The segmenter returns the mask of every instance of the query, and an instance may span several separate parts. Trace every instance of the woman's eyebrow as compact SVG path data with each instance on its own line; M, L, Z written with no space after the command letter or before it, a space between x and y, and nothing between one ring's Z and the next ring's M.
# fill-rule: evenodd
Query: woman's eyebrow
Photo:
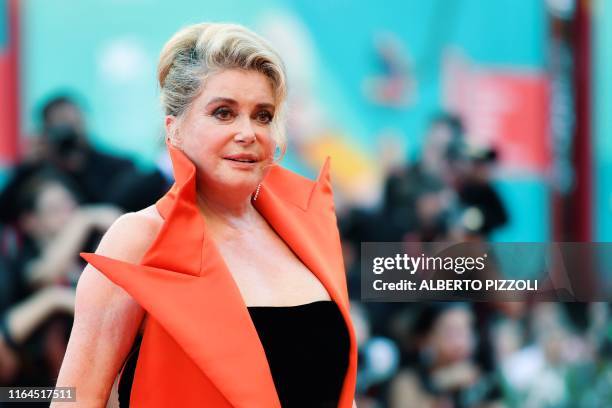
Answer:
M260 103L256 105L257 110L258 109L267 109L271 111L273 111L275 110L275 106L273 104L269 103Z
M207 107L214 104L220 103L224 103L230 105L237 105L238 103L234 99L222 97L213 97L206 105Z

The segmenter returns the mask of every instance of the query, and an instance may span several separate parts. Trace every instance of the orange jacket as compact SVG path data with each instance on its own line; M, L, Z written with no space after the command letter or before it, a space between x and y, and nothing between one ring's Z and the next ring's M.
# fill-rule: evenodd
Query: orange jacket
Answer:
M262 345L238 288L211 237L207 234L205 221L196 205L195 165L181 152L169 145L176 181L169 192L157 202L157 207L164 220L161 230L139 266L95 254L82 254L83 258L128 292L146 311L148 315L132 387L131 404L135 407L223 407L272 408L281 407ZM254 205L275 231L322 283L341 312L348 327L350 339L350 355L339 404L339 408L351 408L354 395L357 366L357 345L349 314L349 301L329 175L329 159L324 165L316 182L274 165L266 177Z

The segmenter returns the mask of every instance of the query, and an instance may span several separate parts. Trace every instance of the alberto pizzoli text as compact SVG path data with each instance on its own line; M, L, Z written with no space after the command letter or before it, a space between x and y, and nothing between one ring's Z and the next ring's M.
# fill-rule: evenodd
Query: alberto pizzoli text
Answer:
M486 291L538 291L538 280L516 280L498 279L476 280L460 279L462 280L444 279L436 280L432 279L428 279L417 282L404 279L394 282L387 282L379 279L373 281L373 288L377 291L479 291L484 289Z

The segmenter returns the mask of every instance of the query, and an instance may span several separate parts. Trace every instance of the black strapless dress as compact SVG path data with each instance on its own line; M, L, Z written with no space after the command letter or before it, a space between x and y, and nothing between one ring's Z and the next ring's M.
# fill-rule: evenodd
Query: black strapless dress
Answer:
M264 349L279 398L283 408L330 408L337 407L348 365L350 340L345 323L339 310L333 301L318 301L306 304L286 307L265 306L247 307ZM139 337L128 357L119 384L119 394L120 408L129 407L129 400L140 344Z

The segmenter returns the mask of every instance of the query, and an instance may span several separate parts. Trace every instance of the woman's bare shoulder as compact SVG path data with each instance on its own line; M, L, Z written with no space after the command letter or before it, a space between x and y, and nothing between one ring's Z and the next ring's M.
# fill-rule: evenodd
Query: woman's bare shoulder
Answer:
M97 254L111 257L120 260L128 262L139 262L158 234L163 224L163 219L154 205L139 211L125 214L118 218L111 226L102 239L96 251Z
M153 206L137 212L124 214L115 221L104 235L96 251L97 254L125 262L138 264L156 237L164 221ZM95 309L96 305L107 304L111 298L115 299L115 305L123 304L136 305L124 291L120 290L92 265L88 264L81 275L77 288L77 309L84 310L91 306Z
M68 346L57 384L77 386L85 402L80 405L89 406L105 406L99 401L107 401L113 382L132 346L137 332L141 329L145 312L141 305L119 286L114 283L90 264L85 268L78 282L75 306L75 319ZM138 212L125 214L118 218L105 234L96 252L102 255L131 263L139 263L161 228L163 220L153 206Z

